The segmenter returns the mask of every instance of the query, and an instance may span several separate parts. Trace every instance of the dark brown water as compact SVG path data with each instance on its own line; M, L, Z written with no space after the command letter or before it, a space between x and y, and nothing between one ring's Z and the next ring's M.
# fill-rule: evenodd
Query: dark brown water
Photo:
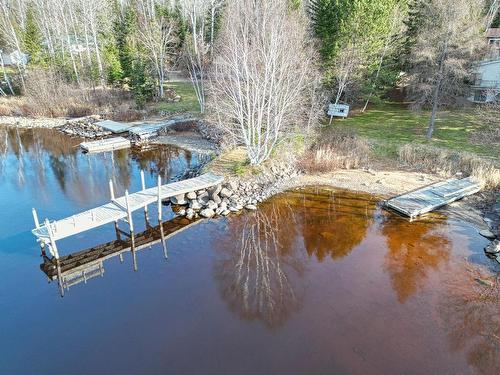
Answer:
M488 243L468 224L449 218L445 212L413 223L378 208L376 197L331 189L306 189L285 193L263 204L257 212L202 222L168 240L169 260L165 261L160 244L138 254L139 272L133 272L129 254L122 265L116 257L105 262L105 276L73 287L61 299L56 284L47 282L39 268L39 250L31 234L31 205L52 218L64 217L107 200L106 178L120 176L122 189L138 190L140 169L148 170L148 182L154 182L157 173L177 174L177 168L196 156L162 150L143 155L128 152L88 156L69 149L67 138L52 134L52 140L25 142L21 153L16 150L12 133L5 149L0 187L0 208L4 224L0 228L0 250L3 280L0 284L0 374L106 373L159 374L463 374L497 374L500 367L500 299L495 277L500 269L483 255L482 248ZM61 242L60 251L65 254L114 239L112 228L102 228Z

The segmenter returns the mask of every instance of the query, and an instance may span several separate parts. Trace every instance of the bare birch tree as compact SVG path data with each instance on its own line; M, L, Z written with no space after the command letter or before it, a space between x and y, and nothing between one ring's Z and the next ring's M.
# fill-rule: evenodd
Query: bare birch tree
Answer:
M432 138L434 131L437 114L441 105L449 105L466 96L468 88L467 81L471 76L472 70L472 64L478 57L478 51L481 47L483 20L482 16L483 0L433 0L425 4L424 11L423 24L416 43L412 50L411 59L413 65L410 72L410 82L409 86L410 98L414 100L414 108L430 106L432 110L427 133L427 139Z
M274 1L260 0L250 1L236 0L228 3L215 54L211 79L211 107L216 114L220 125L246 147L249 159L252 164L259 164L268 159L276 145L308 106L303 96L309 83L308 75L314 73L313 65L314 53L308 45L307 21L301 12L290 9L288 0L278 0Z
M175 23L163 12L157 12L154 6L145 1L138 1L139 8L138 17L138 37L140 42L146 50L148 59L152 62L158 81L160 98L164 98L164 86L166 79L166 67L168 59L174 53L176 37L175 33L176 27Z

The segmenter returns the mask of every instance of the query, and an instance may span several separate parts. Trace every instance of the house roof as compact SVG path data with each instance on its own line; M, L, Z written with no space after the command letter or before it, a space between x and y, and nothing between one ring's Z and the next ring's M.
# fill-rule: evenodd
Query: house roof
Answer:
M486 37L489 38L500 38L500 28L491 28L487 30Z

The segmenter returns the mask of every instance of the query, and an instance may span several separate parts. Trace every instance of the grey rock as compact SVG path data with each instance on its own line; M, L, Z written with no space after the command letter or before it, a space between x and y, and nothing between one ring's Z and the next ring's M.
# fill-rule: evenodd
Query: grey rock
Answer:
M219 195L223 198L227 198L231 197L232 194L233 196L233 191L226 188L224 188L220 191Z
M500 254L500 240L496 239L497 240L492 241L489 245L484 248L485 252L489 254Z
M220 195L214 195L213 194L212 199L217 205L221 203L222 201L222 199L218 196Z
M221 212L222 216L226 216L230 214L228 213L232 212L229 210L225 210Z
M212 200L208 201L206 208L207 206L207 208L215 211L218 207L218 204L216 203Z
M483 230L479 231L479 234L484 237L490 239L495 239L495 235L489 230Z
M190 209L194 210L192 211L197 211L201 209L202 208L202 204L199 202L195 200L190 202Z
M223 210L223 211L227 209L227 204L226 202L222 202L219 204L219 208Z
M206 190L204 189L202 190L200 190L196 192L198 197L205 195L203 194L208 194Z
M208 189L208 191L211 197L212 197L219 194L219 193L222 189L222 185L218 184L220 185L217 185Z
M210 198L207 193L206 195L204 195L200 197L198 197L198 201L201 205L206 206L210 200Z
M200 210L200 215L203 217L207 218L211 218L216 215L215 214L214 210L206 208L201 211Z
M186 210L183 208L184 209L180 209L178 212L178 215L183 216L187 215L186 214Z
M183 205L187 204L187 201L185 199L185 195L183 194L176 196L170 198L171 203L175 205Z
M256 206L252 204L249 204L244 207L248 210L253 210L251 211L257 210L257 207Z
M242 209L239 209L235 206L231 205L230 207L229 205L229 211L232 212L238 212Z
M237 181L231 180L233 181L229 181L226 185L226 187L230 190L234 191L238 190L239 185Z
M188 197L186 198L190 200L194 200L198 197L197 196L196 192L190 192L188 193L187 193L186 197Z

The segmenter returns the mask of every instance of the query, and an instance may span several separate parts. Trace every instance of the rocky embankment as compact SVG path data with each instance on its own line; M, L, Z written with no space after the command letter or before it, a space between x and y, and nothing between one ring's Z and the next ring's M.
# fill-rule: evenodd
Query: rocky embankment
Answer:
M296 169L290 166L284 165L280 167L272 167L270 171L250 181L236 180L232 180L228 182L211 188L185 194L171 198L170 201L177 213L191 220L201 217L210 218L217 216L224 216L244 210L248 210L252 211L257 209L257 205L272 196L288 188L288 184L291 180L299 175Z
M71 136L84 138L91 139L99 138L111 135L112 133L95 124L101 119L96 116L90 116L86 117L77 119L69 120L63 125L56 128L61 132Z

